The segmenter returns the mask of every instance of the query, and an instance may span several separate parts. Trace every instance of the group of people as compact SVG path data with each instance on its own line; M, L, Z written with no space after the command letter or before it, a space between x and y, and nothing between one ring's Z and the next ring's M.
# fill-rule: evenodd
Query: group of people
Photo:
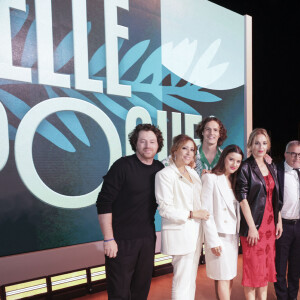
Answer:
M174 137L169 157L161 163L153 158L163 148L163 137L159 129L152 124L140 124L129 134L129 141L135 154L121 158L114 163L104 178L103 185L97 200L97 207L101 229L104 236L104 248L108 296L110 300L117 299L147 300L151 282L156 239L154 217L157 207L162 219L161 238L161 253L172 256L173 272L172 299L195 299L197 270L203 242L205 246L206 267L207 277L214 279L217 299L230 299L233 279L237 274L238 244L240 239L243 251L243 284L246 299L266 299L268 282L274 282L278 299L296 299L299 287L300 261L298 253L300 249L300 200L299 195L300 141L292 141L286 147L284 163L275 167L267 153L270 149L270 139L265 129L256 129L250 134L247 145L249 157L245 160L242 150L236 145L229 145L222 151L220 147L227 136L226 129L220 120L213 116L205 118L197 127L196 132L202 143L197 146L192 138L183 134ZM288 265L288 284L285 278Z

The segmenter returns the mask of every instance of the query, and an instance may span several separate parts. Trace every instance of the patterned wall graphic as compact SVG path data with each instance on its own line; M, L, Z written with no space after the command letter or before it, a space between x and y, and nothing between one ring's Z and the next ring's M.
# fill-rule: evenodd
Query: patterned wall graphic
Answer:
M95 241L102 239L94 204L102 182L102 177L114 161L121 156L132 153L127 141L127 135L138 122L156 123L163 131L167 144L157 159L162 159L167 156L172 136L185 132L194 136L194 126L206 115L217 115L224 123L230 132L226 144L235 143L243 147L244 105L244 18L205 0L179 0L175 6L172 0L154 1L124 0L120 1L106 0L54 0L0 1L0 210L0 233L1 239L0 256L4 256ZM160 231L160 218L156 216L156 229Z

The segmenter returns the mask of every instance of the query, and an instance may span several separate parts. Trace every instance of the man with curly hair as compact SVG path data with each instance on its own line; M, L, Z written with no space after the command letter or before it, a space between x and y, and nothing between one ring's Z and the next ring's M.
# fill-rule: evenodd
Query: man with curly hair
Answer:
M195 169L200 177L203 170L211 170L216 165L218 161L222 151L220 147L223 143L227 137L227 131L225 127L221 121L217 118L213 116L210 116L205 118L202 122L199 123L196 129L196 133L200 139L201 143L198 147L196 159L196 167Z
M196 129L196 134L200 139L201 143L197 146L196 163L195 169L200 177L201 177L203 170L210 171L216 165L218 161L222 151L220 147L227 138L227 131L224 125L219 119L214 116L208 116L199 123ZM168 166L170 157L161 162L166 166Z
M118 159L104 177L103 185L98 197L96 205L98 210L100 226L104 237L104 248L108 299L123 299L140 300L147 299L151 282L154 260L156 235L155 234L154 215L157 208L154 191L155 174L163 168L163 164L153 158L163 148L163 139L161 131L152 124L139 124L129 135L130 144L135 154Z

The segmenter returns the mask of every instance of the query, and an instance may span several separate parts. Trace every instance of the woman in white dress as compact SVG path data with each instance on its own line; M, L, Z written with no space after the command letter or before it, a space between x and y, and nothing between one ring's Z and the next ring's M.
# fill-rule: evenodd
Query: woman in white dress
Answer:
M162 239L161 252L167 255L172 255L172 260L174 275L172 285L172 300L193 300L195 296L197 272L203 239L201 219L207 220L210 216L206 210L201 209L200 194L201 196L201 181L196 171L190 167L194 165L195 159L196 145L192 138L186 135L181 134L173 139L173 144L171 148L172 163L157 173L155 179L155 194L159 212L162 218L162 224L161 235Z
M206 268L207 276L216 281L217 290L217 294L220 300L229 300L233 283L233 279L237 274L238 242L238 238L240 215L239 205L233 192L235 187L236 177L236 172L240 166L243 159L243 151L236 145L229 145L224 149L216 166L212 169L212 173L203 175L202 178L203 186L201 195L202 207L210 213L209 221L203 222L205 238L205 246Z

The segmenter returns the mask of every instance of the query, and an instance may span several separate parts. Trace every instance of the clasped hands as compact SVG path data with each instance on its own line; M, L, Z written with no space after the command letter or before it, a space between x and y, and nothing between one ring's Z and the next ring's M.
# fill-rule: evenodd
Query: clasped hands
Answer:
M195 219L206 220L204 221L208 220L210 215L208 211L203 209L199 209L201 210L194 211L192 212L193 218L194 219Z

